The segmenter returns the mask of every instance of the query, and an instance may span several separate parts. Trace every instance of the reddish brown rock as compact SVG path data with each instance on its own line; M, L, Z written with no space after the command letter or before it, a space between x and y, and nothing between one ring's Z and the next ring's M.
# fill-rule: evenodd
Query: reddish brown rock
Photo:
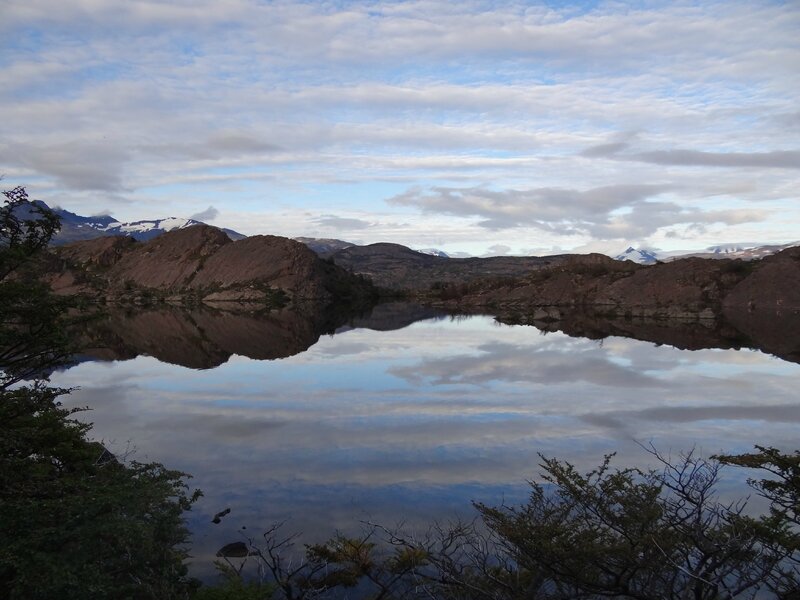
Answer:
M221 248L206 260L202 268L188 284L193 289L203 289L240 287L267 281L271 287L279 288L287 292L295 299L306 298L324 298L329 295L324 286L325 273L322 261L315 254L303 244L286 238L274 236L253 236Z
M256 236L233 242L219 229L202 224L164 234L148 242L138 243L128 238L102 238L68 245L59 249L44 278L58 293L92 295L114 300L123 299L138 303L151 301L156 298L180 302L189 297L193 302L199 299L215 302L247 301L265 304L280 304L287 300L331 301L344 298L348 300L371 299L372 287L336 266L322 260L302 243L276 236Z
M734 287L723 301L723 307L726 312L733 312L743 308L750 312L782 313L783 312L796 313L800 311L800 247L793 247L763 259L753 265L753 272Z
M187 287L202 267L205 261L224 246L232 243L225 233L214 227L199 225L173 231L158 237L151 241L139 244L129 252L109 271L108 276L115 285L130 283L134 285L147 288L178 289Z
M84 241L80 241L60 248L58 253L60 257L73 264L89 267L107 268L116 264L123 256L137 245L135 240L129 237L121 236L107 236Z

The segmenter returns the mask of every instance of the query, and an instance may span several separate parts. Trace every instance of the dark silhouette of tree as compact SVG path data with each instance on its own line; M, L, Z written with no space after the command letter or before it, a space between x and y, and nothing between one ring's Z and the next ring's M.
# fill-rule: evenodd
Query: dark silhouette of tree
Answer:
M90 439L91 425L72 418L76 410L64 410L58 399L70 390L48 387L43 378L70 355L69 337L64 330L69 302L53 296L48 287L37 279L37 264L53 234L58 230L58 218L44 207L28 201L24 188L4 192L7 201L0 209L0 451L0 598L15 600L60 600L188 598L196 588L184 565L188 535L182 516L200 492L188 494L183 474L154 463L120 461L101 444Z
M48 287L38 279L35 267L47 245L60 226L58 216L43 205L30 202L24 188L19 187L3 192L5 203L0 208L0 391L23 380L45 375L49 370L66 360L71 350L66 328L67 310L72 304L69 299L54 296Z
M224 557L226 574L241 574L246 564L255 562L282 599L356 597L373 599L438 598L468 600L549 600L619 598L643 600L670 599L717 600L739 598L796 598L800 579L798 560L797 496L800 489L796 475L800 457L762 449L759 454L723 458L725 462L769 470L776 478L756 479L751 484L772 502L768 515L749 515L745 500L722 501L716 493L723 464L720 460L698 458L692 452L672 460L651 449L662 468L653 470L613 469L609 455L597 469L584 474L565 461L542 457L540 481L532 482L528 502L518 506L475 504L479 518L469 523L434 524L427 532L413 533L368 523L364 535L354 537L338 536L323 544L307 546L301 555L292 547L294 537L282 535L276 526L265 532L263 540L249 539L241 558Z

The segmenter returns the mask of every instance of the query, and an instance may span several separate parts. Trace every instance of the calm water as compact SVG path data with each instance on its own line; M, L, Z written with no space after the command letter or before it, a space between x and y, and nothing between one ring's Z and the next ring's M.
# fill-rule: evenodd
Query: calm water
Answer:
M794 450L800 437L800 366L753 350L685 350L617 337L596 341L540 331L533 327L498 325L491 317L437 318L389 331L350 327L322 337L304 352L276 360L255 360L234 354L218 367L200 370L168 364L146 355L126 360L84 362L51 378L56 385L81 387L68 398L71 405L93 407L82 417L95 422L94 435L104 440L113 452L143 461L157 461L195 475L191 483L206 493L190 513L196 573L209 571L213 553L225 543L237 540L242 526L254 535L276 521L289 520L288 529L302 531L307 539L325 539L337 530L353 529L360 519L416 524L457 514L471 516L470 500L516 502L526 497L526 480L536 476L538 453L570 460L585 470L597 465L605 453L617 452L620 466L647 465L654 461L636 442L652 443L662 451L675 453L695 447L703 454L749 451L755 443ZM232 512L218 525L211 524L213 514L229 506ZM726 483L731 489L742 483L744 475L736 472Z

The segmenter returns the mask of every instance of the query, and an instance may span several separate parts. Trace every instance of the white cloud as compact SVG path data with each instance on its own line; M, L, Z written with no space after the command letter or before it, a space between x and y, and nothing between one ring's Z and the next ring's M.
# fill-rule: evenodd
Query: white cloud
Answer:
M545 227L550 243L567 247L590 242L587 236L658 235L679 217L707 227L706 237L720 234L714 223L740 227L743 214L755 218L762 235L775 237L799 217L788 207L797 202L797 91L800 87L800 7L768 2L650 3L632 8L606 3L590 9L479 2L348 3L255 2L232 0L190 2L9 0L4 7L4 59L0 69L0 169L10 183L34 185L34 195L58 200L69 209L143 211L170 197L180 206L186 198L198 198L187 214L198 212L212 200L222 216L238 211L242 192L320 214L328 212L373 223L424 209L432 216L433 190L499 190L502 197L475 191L440 213L465 219L459 228L473 231L470 251L480 253L501 240L486 239L487 227L474 227L476 217L493 227ZM656 185L673 191L673 196L640 198L634 204L590 197L596 190ZM730 208L699 201L713 186L729 189ZM429 192L404 205L382 203L414 185ZM506 241L517 248L531 245L522 238ZM36 47L20 32L36 32ZM611 214L626 206L631 215ZM645 223L647 208L655 228ZM143 212L129 218L157 217Z

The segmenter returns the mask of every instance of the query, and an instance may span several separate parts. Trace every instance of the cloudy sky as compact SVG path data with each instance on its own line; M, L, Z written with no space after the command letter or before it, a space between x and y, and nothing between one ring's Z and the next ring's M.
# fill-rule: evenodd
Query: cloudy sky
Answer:
M436 2L315 2L231 0L4 0L0 13L0 165L5 187L24 184L33 196L81 214L111 213L120 220L199 215L209 223L245 232L334 237L361 243L388 241L467 253L543 253L564 250L622 250L629 244L673 250L736 242L787 242L800 239L800 3L794 1L656 2Z

